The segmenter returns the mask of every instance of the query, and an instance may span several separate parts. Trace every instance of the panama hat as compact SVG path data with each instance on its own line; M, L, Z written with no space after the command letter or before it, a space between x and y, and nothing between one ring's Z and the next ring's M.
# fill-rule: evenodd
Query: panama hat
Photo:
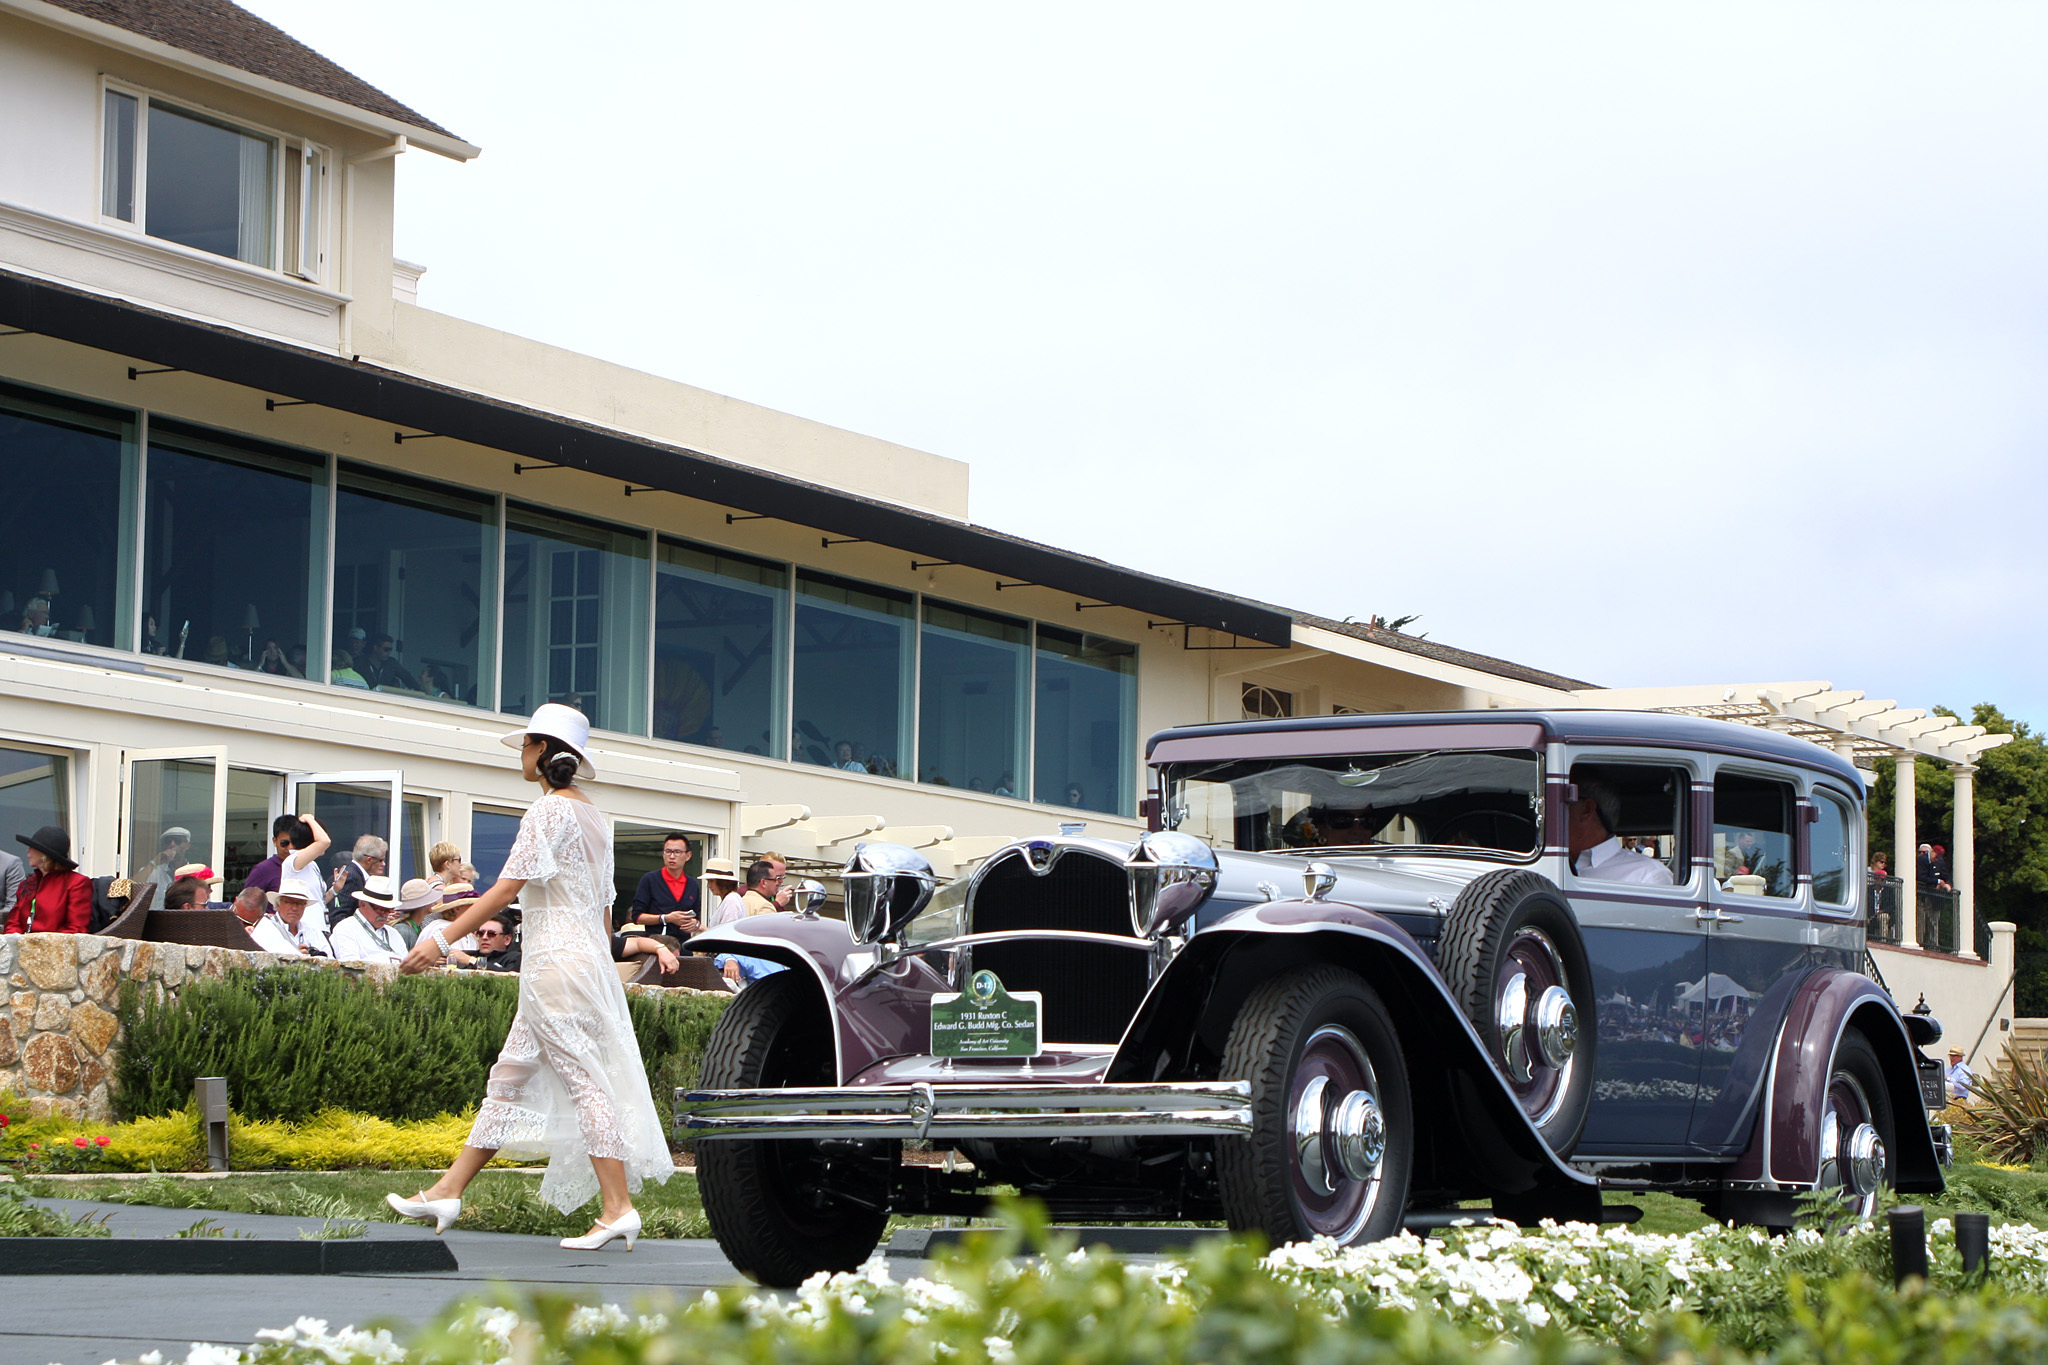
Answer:
M725 858L709 858L704 862L700 876L704 880L719 880L737 884L739 879L735 871L732 860Z
M314 898L301 888L289 888L278 891L266 892L266 898L274 909L282 899L294 899L305 901L309 906L314 903Z
M466 905L478 899L479 894L471 883L458 881L448 884L442 888L441 904L444 909L451 909L458 906Z
M411 879L395 889L394 880L386 875L366 879L364 888L356 893L356 899L385 909L408 912L440 903L442 897L440 888L425 879Z
M587 716L576 708L557 703L546 703L537 708L527 726L501 736L501 743L513 749L523 749L529 735L543 736L558 741L576 755L579 761L577 775L587 779L594 778L595 772L587 751L589 743L589 721Z
M194 877L206 883L217 885L223 882L223 877L204 864L198 863L190 863L177 868L173 874L173 880L188 877Z
M60 864L66 870L74 870L77 865L70 855L70 837L67 831L57 826L40 827L34 834L17 834L17 841L44 854Z

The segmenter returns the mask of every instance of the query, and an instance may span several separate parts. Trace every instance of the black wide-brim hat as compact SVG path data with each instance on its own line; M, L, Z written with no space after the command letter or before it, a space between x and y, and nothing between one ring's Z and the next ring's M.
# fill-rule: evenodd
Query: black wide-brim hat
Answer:
M20 834L16 836L18 842L43 852L52 859L63 864L66 870L74 869L77 865L70 855L70 837L65 829L55 826L46 826L39 829L32 835Z

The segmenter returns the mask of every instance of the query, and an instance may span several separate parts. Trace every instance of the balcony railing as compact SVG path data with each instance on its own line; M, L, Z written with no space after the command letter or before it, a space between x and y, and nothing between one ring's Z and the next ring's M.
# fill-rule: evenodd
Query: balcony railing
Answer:
M1917 944L1902 944L1902 918L1899 912L1904 883L1899 877L1867 878L1868 941L1895 946L1918 947L1930 951L1952 954L1959 953L1959 894L1954 891L1916 887L1917 917ZM1980 914L1973 927L1974 948L1979 957L1989 958L1990 938L1988 926Z

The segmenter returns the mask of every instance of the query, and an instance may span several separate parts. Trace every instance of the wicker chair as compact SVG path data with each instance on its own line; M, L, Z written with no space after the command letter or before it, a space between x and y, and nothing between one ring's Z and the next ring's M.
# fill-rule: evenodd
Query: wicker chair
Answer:
M231 909L169 909L157 908L149 913L144 931L138 936L147 941L174 944L207 946L248 951L263 951Z
M105 936L143 939L152 904L159 888L156 883L149 882L134 891L122 913L98 932Z

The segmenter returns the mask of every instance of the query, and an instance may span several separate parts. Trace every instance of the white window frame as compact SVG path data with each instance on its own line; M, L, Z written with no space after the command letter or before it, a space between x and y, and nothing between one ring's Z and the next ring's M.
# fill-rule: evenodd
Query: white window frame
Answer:
M159 93L147 87L109 76L101 77L97 114L99 225L151 240L145 229L147 218L148 117L151 104L158 101L179 112L193 114L274 144L276 164L272 213L272 260L260 265L225 256L217 258L273 274L290 275L318 284L326 281L332 225L330 181L333 155L327 146L193 101ZM105 188L111 168L106 164L107 94L119 93L137 100L133 174L134 219L120 219L105 212ZM287 199L296 203L298 231L293 242L286 241ZM288 174L296 150L301 173L295 178ZM310 264L300 259L309 245L315 258ZM314 175L304 173L308 165L317 169Z

